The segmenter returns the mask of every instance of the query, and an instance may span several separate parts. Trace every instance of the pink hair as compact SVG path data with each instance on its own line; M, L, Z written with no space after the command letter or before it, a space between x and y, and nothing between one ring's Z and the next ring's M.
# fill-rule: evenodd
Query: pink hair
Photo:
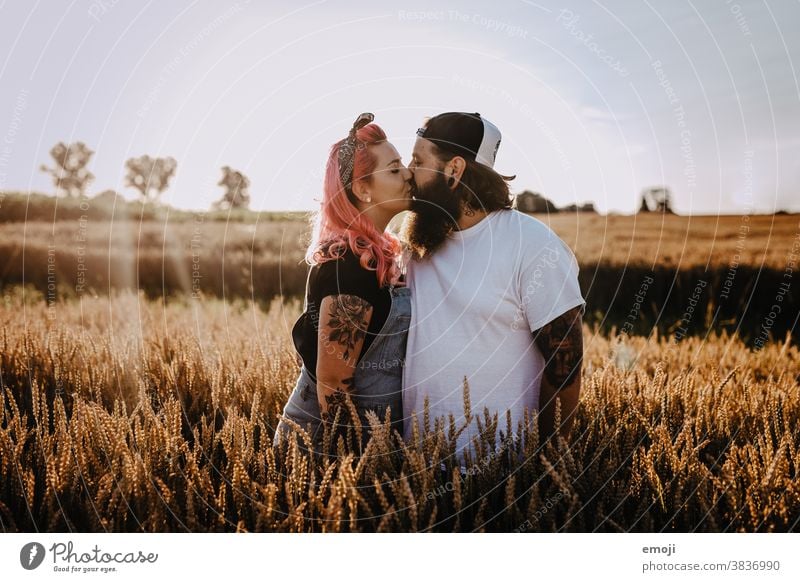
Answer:
M370 219L358 210L345 189L340 177L338 159L339 148L344 139L332 145L326 167L320 210L315 215L312 239L305 256L306 262L313 265L340 258L349 247L358 258L362 268L376 271L379 286L397 283L400 273L395 260L401 249L399 241L389 233L378 231ZM378 144L386 140L385 132L376 124L369 124L356 132L356 139L368 146L360 149L356 148L352 183L361 180L370 180L377 164L377 159L370 146Z

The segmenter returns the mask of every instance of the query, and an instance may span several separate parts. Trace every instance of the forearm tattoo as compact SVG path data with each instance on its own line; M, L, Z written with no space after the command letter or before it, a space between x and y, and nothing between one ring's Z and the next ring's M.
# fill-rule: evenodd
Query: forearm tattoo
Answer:
M371 308L371 304L365 300L355 295L337 295L331 304L330 313L330 318L328 322L329 334L329 340L338 343L344 347L343 357L347 361L358 344L364 339L368 326L367 316Z
M581 372L583 351L582 316L582 307L578 306L566 312L534 333L535 342L544 356L545 364L545 377L555 389L559 390L569 387Z
M342 381L342 387L334 389L332 392L324 396L326 406L321 412L321 417L322 421L328 423L333 422L336 417L337 411L340 408L346 409L346 402L347 394L352 386L353 378L347 378ZM343 410L344 415L347 410Z

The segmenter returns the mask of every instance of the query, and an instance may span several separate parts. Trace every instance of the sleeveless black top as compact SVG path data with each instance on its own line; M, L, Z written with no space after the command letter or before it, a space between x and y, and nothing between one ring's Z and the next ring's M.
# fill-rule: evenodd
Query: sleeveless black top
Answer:
M391 297L388 286L379 287L376 272L362 267L357 256L349 249L338 259L311 266L308 274L306 290L305 310L294 325L292 332L293 343L311 377L316 381L316 372L320 308L323 298L332 295L355 295L370 303L372 307L372 315L359 357L364 354L384 325L391 307Z

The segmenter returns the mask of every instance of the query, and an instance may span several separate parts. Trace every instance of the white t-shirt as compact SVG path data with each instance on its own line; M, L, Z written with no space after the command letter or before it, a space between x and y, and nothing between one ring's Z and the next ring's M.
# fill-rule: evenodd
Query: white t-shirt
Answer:
M430 258L408 263L407 284L411 290L412 312L403 377L404 438L411 440L412 412L416 412L421 434L425 395L429 397L431 430L436 417L444 415L447 433L450 413L454 415L457 429L464 425L463 380L466 375L470 391L472 423L460 436L457 443L457 456L479 434L475 418L479 415L483 424L483 407L488 407L490 414L498 413L498 430L506 431L506 410L511 410L513 434L517 432L517 422L524 419L524 409L538 410L540 385L544 359L531 334L570 309L585 304L578 283L578 264L570 248L543 222L515 210L498 210L471 227L454 233Z

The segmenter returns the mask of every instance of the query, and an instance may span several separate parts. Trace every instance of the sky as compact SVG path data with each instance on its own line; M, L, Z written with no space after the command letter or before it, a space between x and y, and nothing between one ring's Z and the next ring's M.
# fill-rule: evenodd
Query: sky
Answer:
M309 210L318 207L324 166L330 145L345 136L357 114L370 110L408 164L417 128L425 117L446 111L478 112L499 127L503 136L495 166L502 174L516 174L511 191L535 190L561 205L591 201L600 212L634 213L642 189L664 185L672 191L674 209L682 214L800 211L800 39L791 24L800 22L800 1L701 0L460 2L431 0L405 2L305 0L258 2L87 0L62 1L0 0L0 190L53 193L52 179L40 170L54 143L82 141L93 150L89 196L111 188L133 200L138 193L125 185L124 160L145 154L177 158L177 172L162 201L179 208L205 210L220 196L221 166L229 165L250 177L251 208L258 210Z

